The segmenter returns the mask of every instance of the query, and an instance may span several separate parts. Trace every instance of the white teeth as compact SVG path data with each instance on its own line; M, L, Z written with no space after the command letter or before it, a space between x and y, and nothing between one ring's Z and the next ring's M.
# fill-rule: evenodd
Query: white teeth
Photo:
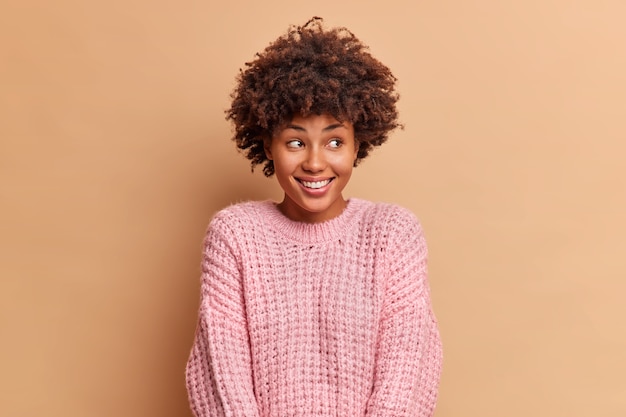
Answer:
M326 179L328 180L311 182L307 181L300 181L304 186L308 188L317 189L321 188L325 186L331 182L331 179Z

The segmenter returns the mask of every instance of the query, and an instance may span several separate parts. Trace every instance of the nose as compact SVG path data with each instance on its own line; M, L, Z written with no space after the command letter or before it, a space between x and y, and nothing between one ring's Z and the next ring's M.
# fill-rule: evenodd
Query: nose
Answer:
M303 170L310 172L320 172L324 170L326 166L326 162L324 157L323 150L313 147L308 149L305 159L302 164Z

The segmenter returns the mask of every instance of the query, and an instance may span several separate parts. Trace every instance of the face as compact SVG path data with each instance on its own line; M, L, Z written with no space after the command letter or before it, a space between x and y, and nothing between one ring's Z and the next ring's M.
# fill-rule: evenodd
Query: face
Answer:
M321 115L296 116L287 124L277 131L265 147L267 157L273 161L277 179L285 194L283 202L279 204L281 211L292 220L308 222L320 222L328 220L341 214L347 203L341 194L350 178L358 150L355 142L353 125L347 121L339 122L332 116L325 114Z

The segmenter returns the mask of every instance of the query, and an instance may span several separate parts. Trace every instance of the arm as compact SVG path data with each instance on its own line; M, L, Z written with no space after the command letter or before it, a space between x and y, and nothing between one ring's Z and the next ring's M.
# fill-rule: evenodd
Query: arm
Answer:
M186 378L190 407L196 417L231 416L253 417L259 415L253 389L252 364L241 279L235 253L224 233L225 227L214 221L210 227L205 240L202 265L201 300L197 327L194 341L186 369Z
M427 275L427 250L421 227L414 217L407 213L398 219L392 218L393 230L389 233L390 240L387 252L390 268L379 328L374 386L372 394L368 402L367 417L411 416L416 417L431 417L434 412L441 372L442 356L441 343L436 320L432 310Z

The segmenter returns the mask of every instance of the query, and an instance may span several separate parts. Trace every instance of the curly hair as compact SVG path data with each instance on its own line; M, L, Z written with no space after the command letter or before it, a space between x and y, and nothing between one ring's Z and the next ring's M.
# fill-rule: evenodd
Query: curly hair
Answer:
M277 129L296 115L329 114L341 121L348 121L353 124L358 152L354 165L367 156L374 146L379 146L386 141L390 132L400 126L396 106L399 96L395 89L396 79L389 69L368 52L368 48L347 29L343 27L326 30L322 27L323 19L315 17L302 26L291 26L285 34L273 42L251 62L247 62L245 71L241 69L237 79L237 84L231 95L232 101L230 109L226 110L226 119L233 122L235 130L233 139L238 147L251 162L251 167L264 163L263 173L268 177L274 174L274 163L265 156L264 141L270 139Z

